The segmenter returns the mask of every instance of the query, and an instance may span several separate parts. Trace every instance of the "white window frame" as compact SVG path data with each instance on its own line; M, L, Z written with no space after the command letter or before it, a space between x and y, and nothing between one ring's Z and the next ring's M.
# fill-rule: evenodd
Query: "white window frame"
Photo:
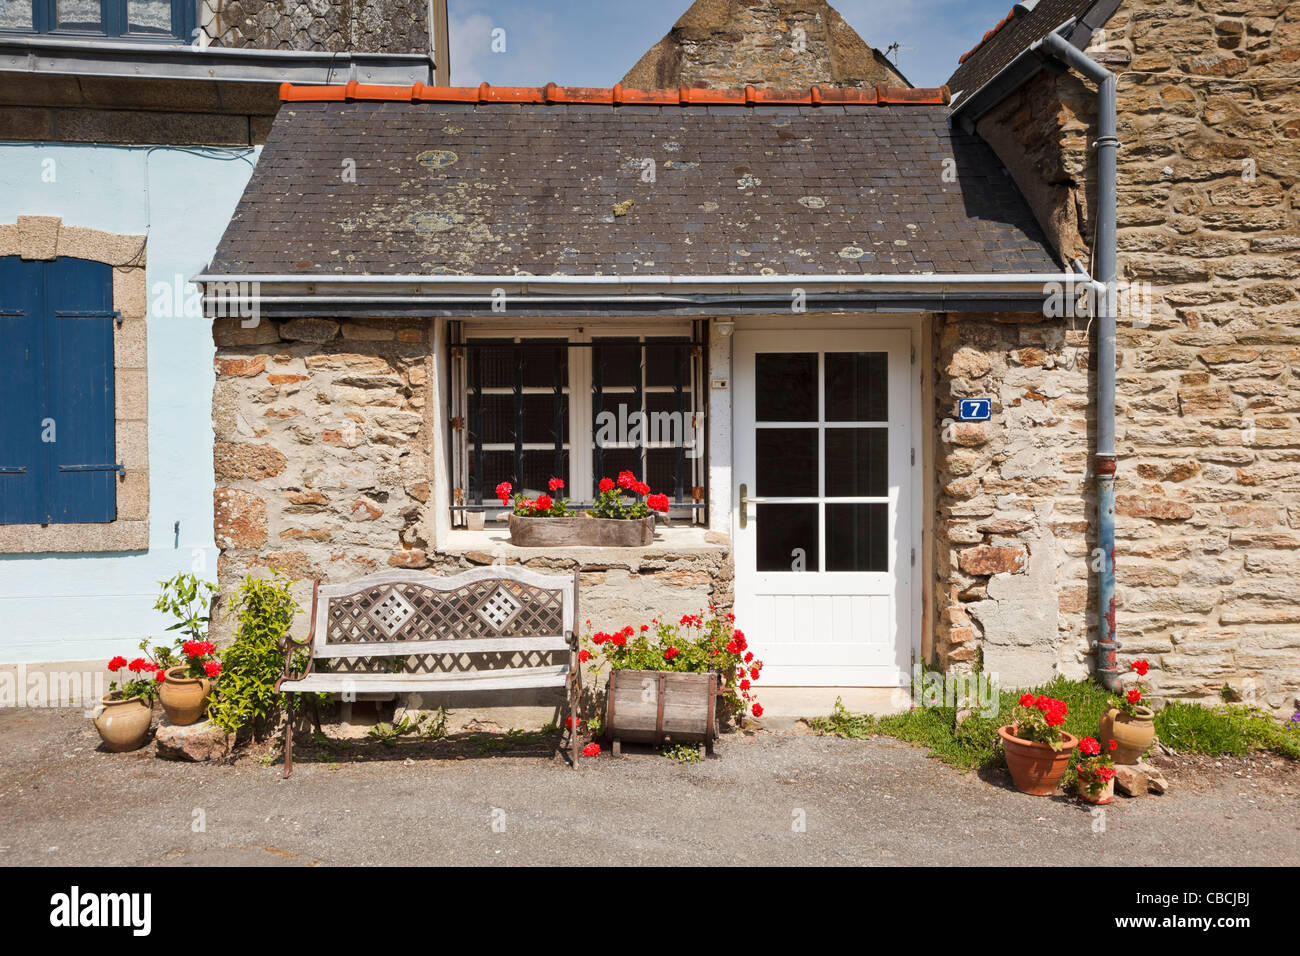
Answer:
M651 329L642 321L602 321L598 324L575 322L560 324L545 320L510 323L462 321L458 342L451 346L452 362L451 418L464 424L452 430L452 482L458 494L453 495L452 506L467 505L469 445L468 413L469 405L468 353L461 343L471 340L496 339L518 342L523 339L562 338L576 344L568 350L569 442L566 493L576 500L589 500L587 489L593 488L594 419L592 409L593 368L591 343L594 339L635 337L641 339L670 338L692 340L694 327L691 319L656 321ZM693 497L692 490L706 487L707 443L703 418L707 398L703 382L706 357L701 348L690 355L690 407L697 423L692 436L701 449L695 458L689 458L691 474L685 490L687 503L692 504L690 524L707 524L707 492ZM452 527L464 528L463 511L452 511ZM646 447L670 447L672 443L656 442ZM484 509L496 507L485 495ZM649 394L644 383L643 365L642 396ZM673 512L684 516L684 509L674 507Z

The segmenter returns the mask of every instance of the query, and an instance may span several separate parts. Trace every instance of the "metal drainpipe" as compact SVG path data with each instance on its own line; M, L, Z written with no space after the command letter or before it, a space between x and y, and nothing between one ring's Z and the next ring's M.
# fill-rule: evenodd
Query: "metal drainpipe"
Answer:
M1116 316L1117 133L1116 76L1072 45L1055 31L1042 39L1042 46L1065 64L1098 84L1098 137L1096 142L1098 178L1098 213L1093 278L1100 287L1094 297L1098 331L1097 372L1097 446L1095 454L1098 542L1103 557L1099 576L1097 670L1099 680L1108 690L1119 691L1115 599L1115 491L1116 469L1115 426Z

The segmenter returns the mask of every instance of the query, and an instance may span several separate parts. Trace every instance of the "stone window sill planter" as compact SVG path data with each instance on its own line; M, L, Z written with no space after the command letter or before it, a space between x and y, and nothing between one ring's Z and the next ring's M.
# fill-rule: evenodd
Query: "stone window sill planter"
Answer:
M510 543L516 546L527 547L590 546L595 547L643 547L654 543L655 519L653 515L637 520L583 517L522 517L511 514L509 518Z

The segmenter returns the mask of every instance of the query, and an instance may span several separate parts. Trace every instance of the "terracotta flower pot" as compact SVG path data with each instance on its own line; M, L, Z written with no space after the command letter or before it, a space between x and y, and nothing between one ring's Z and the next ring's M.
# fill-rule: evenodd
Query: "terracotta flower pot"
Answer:
M1099 740L1115 739L1117 746L1112 754L1115 764L1134 764L1149 749L1154 740L1153 710L1143 707L1136 707L1137 716L1131 716L1115 708L1108 709L1099 722Z
M1067 768L1071 753L1078 743L1078 738L1062 731L1064 741L1060 750L1054 750L1047 744L1024 740L1015 736L1013 725L1003 725L998 731L1003 744L1009 770L1016 788L1030 795L1049 795L1055 792L1060 779Z
M1081 776L1078 782L1077 793L1080 799L1086 802L1099 805L1109 804L1113 801L1115 781L1113 777L1107 781L1100 791L1095 794L1090 792L1087 788L1087 781Z
M205 678L191 678L186 675L186 668L182 665L167 669L166 678L159 687L159 699L169 720L176 725L186 725L194 723L202 717L211 688L211 682Z
M137 697L123 699L114 694L102 698L102 710L92 721L108 750L112 752L127 752L137 750L145 744L151 723L152 709L149 702Z

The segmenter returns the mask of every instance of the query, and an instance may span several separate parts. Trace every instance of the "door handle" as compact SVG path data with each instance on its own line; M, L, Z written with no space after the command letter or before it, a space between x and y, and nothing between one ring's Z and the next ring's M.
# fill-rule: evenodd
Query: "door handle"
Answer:
M765 503L767 499L759 497L749 497L747 494L747 483L741 483L739 487L739 525L740 529L746 529L748 520L747 515L747 507L748 503Z

